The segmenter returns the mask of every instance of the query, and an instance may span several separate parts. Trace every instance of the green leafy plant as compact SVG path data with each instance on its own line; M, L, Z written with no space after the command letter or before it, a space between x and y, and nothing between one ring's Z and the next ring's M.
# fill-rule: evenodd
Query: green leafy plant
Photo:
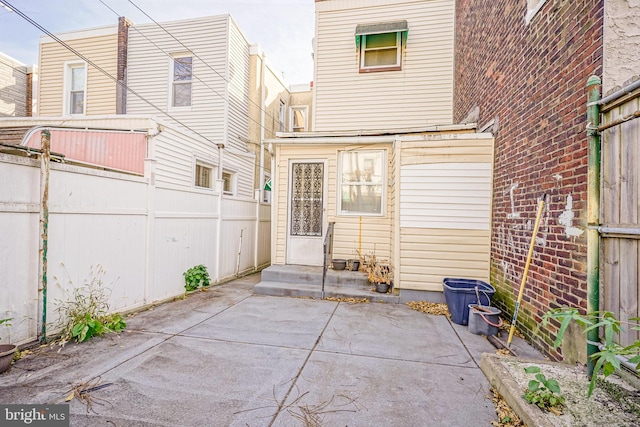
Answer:
M640 366L640 340L624 347L614 342L614 338L622 329L620 321L610 311L596 311L583 316L576 308L562 308L551 310L544 315L542 324L546 325L551 318L560 321L560 328L553 344L555 348L560 346L565 333L571 321L575 321L584 328L585 333L594 329L602 328L604 340L599 351L591 355L594 362L594 373L589 384L588 397L591 396L595 387L597 374L602 371L605 378L621 368L621 362L619 356L626 357L630 363L636 365L636 371ZM631 327L632 330L640 330L640 326L637 324L640 318L633 318L629 320L637 323Z
M210 285L211 281L206 266L202 265L196 265L183 273L185 280L185 287L186 291L192 291L196 289L201 286L206 287Z
M531 374L535 374L535 378L529 381L527 390L522 397L529 403L534 404L540 408L547 411L551 410L555 413L560 413L564 406L565 398L561 394L560 388L556 379L547 379L538 366L525 367L525 372Z
M57 311L60 315L60 325L62 329L60 342L62 346L69 341L83 342L97 336L112 332L119 332L126 328L126 323L121 315L117 313L109 313L108 299L111 291L102 285L105 272L100 266L96 271L92 273L92 278L82 286L73 289L72 295L65 301L58 301Z

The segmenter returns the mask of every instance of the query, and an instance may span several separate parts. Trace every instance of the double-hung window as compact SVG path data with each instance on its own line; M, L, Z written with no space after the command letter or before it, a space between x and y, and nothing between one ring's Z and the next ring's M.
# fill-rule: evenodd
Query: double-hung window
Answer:
M87 72L86 63L82 62L74 62L72 63L67 63L65 70L65 97L64 106L65 114L76 115L86 114L86 88Z
M307 116L308 106L291 106L290 124L291 128L290 131L295 132L305 132L307 129Z
M342 151L340 155L338 212L343 215L383 215L383 208L386 164L385 159L385 150L355 150L353 151Z
M223 194L233 196L236 192L236 174L237 173L225 170L222 173L222 186Z
M192 105L192 87L193 69L192 56L182 55L180 56L174 56L171 61L172 67L171 104L172 107L187 107Z
M213 179L214 167L206 163L200 161L196 161L195 168L195 181L194 183L196 187L213 189Z
M406 43L408 28L407 21L394 22L377 24L359 25L356 28L356 44L359 54L359 71L363 73L379 71L393 71L402 69L402 55L403 47Z
M286 111L286 105L285 101L281 99L280 101L279 114L279 131L284 133L285 129Z

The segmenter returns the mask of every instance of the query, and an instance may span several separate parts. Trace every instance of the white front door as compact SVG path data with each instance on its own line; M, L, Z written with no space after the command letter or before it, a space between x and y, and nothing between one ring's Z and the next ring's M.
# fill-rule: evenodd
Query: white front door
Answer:
M326 161L291 161L290 168L289 206L288 213L287 238L287 264L310 265L318 266L323 264L323 238L325 218L325 202L324 197Z

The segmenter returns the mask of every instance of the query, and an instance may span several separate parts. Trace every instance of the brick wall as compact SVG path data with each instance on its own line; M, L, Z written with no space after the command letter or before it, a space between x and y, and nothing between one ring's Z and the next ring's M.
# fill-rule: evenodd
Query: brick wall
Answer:
M512 314L522 277L539 199L546 193L546 204L518 318L519 328L531 342L557 359L560 352L551 348L558 325L537 329L543 314L551 308L562 306L586 307L586 212L587 190L586 81L590 75L602 73L602 44L603 0L549 0L527 25L527 0L457 0L456 5L456 57L454 119L461 122L476 108L471 118L481 126L494 121L490 128L496 135L492 233L491 282L497 288L496 301L502 309Z

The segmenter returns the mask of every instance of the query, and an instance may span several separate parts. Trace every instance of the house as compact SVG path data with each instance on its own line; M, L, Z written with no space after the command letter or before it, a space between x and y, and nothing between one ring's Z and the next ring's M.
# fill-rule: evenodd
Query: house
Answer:
M45 325L55 327L55 301L67 299L72 289L94 279L98 264L108 274L100 279L111 289L111 309L120 311L133 309L175 297L184 292L183 272L194 265L205 264L214 284L263 268L270 263L270 192L263 190L272 165L262 140L288 128L290 96L287 86L256 45L249 44L229 14L164 23L136 25L121 17L118 25L56 34L61 43L48 36L41 37L39 90L42 95L38 117L0 119L0 140L7 144L0 154L0 174L9 183L0 193L3 236L22 243L1 257L2 270L12 272L5 286L19 285L20 290L0 306L2 316L16 319L8 332L13 342L25 342L41 335L43 311L49 313ZM40 145L44 128L50 132L53 161L50 168L48 259L49 297L45 305L39 274L43 267L39 252L43 243L37 228L46 202L40 199L45 171L39 169Z
M491 283L497 288L496 301L505 313L513 313L538 202L543 199L545 204L541 226L518 317L518 326L530 341L554 357L585 362L586 336L579 330L572 332L561 353L551 347L559 325L552 323L549 328L538 328L542 315L550 309L562 306L578 307L582 310L610 310L623 321L638 316L637 241L630 232L604 233L602 227L637 227L638 158L626 151L637 144L637 136L621 144L623 134L633 134L633 121L592 135L602 135L602 159L597 159L598 142L589 147L591 138L586 131L594 123L587 119L587 83L593 75L601 77L603 94L607 95L628 86L640 68L640 37L636 29L640 18L640 6L624 1L580 0L576 1L510 0L503 2L457 0L456 5L454 123L476 122L495 136L491 257ZM612 121L636 109L638 90L631 88L602 109L606 120ZM639 338L636 331L630 330L621 334L620 342L628 344ZM616 164L622 166L617 178L606 174L606 169ZM604 182L597 184L601 162ZM599 192L603 194L602 209L598 210ZM618 158L630 159L623 164L616 162ZM602 289L598 302L598 288Z
M273 242L271 267L263 272L263 277L281 266L321 266L325 264L323 248L329 224L333 223L333 257L349 259L371 254L389 263L394 271L394 289L400 300L425 299L443 301L442 284L445 277L489 278L490 218L493 147L493 136L477 132L474 124L454 125L453 117L454 2L441 0L413 1L359 1L328 0L316 2L315 74L313 93L312 132L279 132L278 138L266 140L274 146ZM259 292L269 292L265 283L256 287Z
M5 116L32 116L32 110L35 106L35 97L33 91L34 84L37 79L37 67L33 66L29 67L14 59L0 52L0 117Z

